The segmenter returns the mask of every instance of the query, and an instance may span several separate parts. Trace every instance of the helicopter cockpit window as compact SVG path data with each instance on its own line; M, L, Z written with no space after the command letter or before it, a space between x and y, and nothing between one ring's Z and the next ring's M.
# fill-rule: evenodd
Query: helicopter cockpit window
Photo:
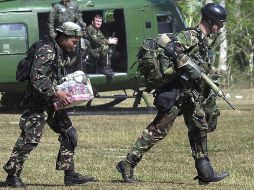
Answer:
M173 33L173 26L172 17L168 14L164 15L157 15L158 32L158 34L167 33Z
M12 23L10 24L0 24L0 54L14 54L25 53L28 47L27 28L25 24L19 23Z

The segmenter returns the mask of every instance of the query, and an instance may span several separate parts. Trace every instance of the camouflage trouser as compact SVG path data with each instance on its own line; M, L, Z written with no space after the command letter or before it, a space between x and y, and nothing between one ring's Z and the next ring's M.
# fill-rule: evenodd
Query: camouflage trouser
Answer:
M41 137L42 137L43 129L46 123L57 133L61 133L72 126L72 124L65 110L61 110L57 112L47 112L31 110L29 109L24 112L21 117L19 125L21 130L21 134L16 143L14 147L10 157L6 164L5 163L4 169L8 174L13 175L19 176L22 170L24 162L31 151L37 146L40 141ZM74 154L74 149L69 148L62 144L61 143L56 163L56 169L61 170L74 169L74 162L73 158Z
M183 104L181 109L183 114L185 123L188 128L188 136L192 153L192 155L195 160L202 157L207 156L207 135L208 127L206 119L204 110L201 107L200 103L198 102L194 102L190 99L183 103Z
M91 49L91 59L93 59L96 63L98 65L102 66L106 66L106 60L109 48L109 46L105 44L102 44L101 46L95 49Z
M217 125L217 121L219 116L220 116L220 111L216 103L216 98L217 97L213 96L209 98L206 103L204 107L205 115L206 113L206 118L208 125L208 132L212 132L216 129Z
M135 166L141 159L144 154L149 151L150 148L156 143L161 140L167 135L173 124L177 116L181 113L183 114L185 122L188 128L188 135L193 157L197 159L204 156L207 156L207 124L205 118L205 114L200 110L196 110L199 106L194 104L191 100L182 102L177 101L169 109L169 110L158 108L158 113L152 123L148 125L148 127L144 130L139 138L138 138L131 151L127 156L126 159Z

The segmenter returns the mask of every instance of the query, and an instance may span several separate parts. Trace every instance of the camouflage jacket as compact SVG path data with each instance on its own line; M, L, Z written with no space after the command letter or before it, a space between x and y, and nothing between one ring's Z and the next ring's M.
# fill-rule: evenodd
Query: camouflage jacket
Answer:
M191 60L193 62L205 70L206 73L210 73L212 69L212 63L210 54L211 50L211 47L210 47L212 39L211 37L206 37L197 26L195 28L187 30L185 30L177 34L175 40L176 47L178 48L177 52L178 52L177 64L176 64L178 68L188 64Z
M26 93L28 98L29 98L27 103L29 107L33 107L37 109L47 109L52 102L52 98L53 94L57 91L56 86L60 83L62 78L65 74L65 67L67 67L69 62L69 58L67 56L60 48L54 39L50 38L42 45L42 47L37 50L33 58L33 61L30 73L30 79L28 87Z
M89 25L86 29L87 40L88 39L90 41L91 49L94 49L99 47L104 44L107 45L107 40L101 31L101 30L94 28L94 26L93 25Z
M210 88L206 82L200 78L201 67L205 73L209 75L215 74L215 70L212 64L211 57L209 52L211 52L211 47L214 43L215 35L211 36L207 36L200 30L198 26L197 27L184 30L179 33L170 36L165 34L161 35L158 39L158 43L160 46L165 48L165 53L169 58L173 60L174 64L174 68L177 73L177 77L178 75L181 82L182 80L183 87L186 91L191 92L198 91L199 94L206 94L210 92Z
M79 8L78 4L73 1L71 1L65 5L64 5L61 3L62 2L53 4L49 17L48 23L49 31L50 36L54 37L55 35L55 29L62 25L63 23L68 21L73 22L78 24L83 28L87 27L86 26L86 25L83 21L82 17L82 13L79 9Z
M199 28L200 27L195 27L195 28L183 31L179 33L175 36L174 47L178 55L176 61L176 65L177 69L179 69L181 74L181 68L186 65L191 64L195 66L201 67L206 74L211 76L216 73L212 62L210 52L212 51L211 46L216 36L205 36ZM195 89L198 93L200 93L206 97L207 97L210 92L210 86L203 80L196 80L194 88L192 83L184 83L184 88L191 90L193 94ZM196 73L194 71L188 70L188 75L192 75L192 73ZM212 80L218 80L218 78L213 78L212 76ZM194 77L197 74L193 74ZM182 71L186 72L185 69Z

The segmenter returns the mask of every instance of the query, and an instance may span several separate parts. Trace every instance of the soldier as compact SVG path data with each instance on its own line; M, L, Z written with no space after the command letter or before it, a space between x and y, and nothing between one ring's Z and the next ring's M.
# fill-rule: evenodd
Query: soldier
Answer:
M63 23L68 21L73 22L81 26L83 30L85 29L86 25L83 21L82 17L82 13L80 12L78 4L76 2L69 0L61 0L61 2L53 4L52 9L49 15L49 20L48 24L49 30L49 34L51 37L55 37L57 35L56 34L55 30L60 27Z
M178 74L176 78L157 91L154 103L158 110L158 112L155 118L142 133L127 156L116 165L117 170L121 173L125 183L132 183L136 181L134 177L134 169L141 159L144 154L156 143L163 139L168 133L178 115L182 114L186 125L188 129L188 135L193 158L194 158L197 175L194 179L198 179L200 185L206 185L211 182L216 182L222 180L230 174L226 172L216 173L208 157L207 142L207 137L208 127L206 115L203 104L209 96L211 88L208 87L201 78L201 71L209 75L212 69L208 57L208 53L209 47L208 40L211 34L216 34L226 21L227 13L223 7L215 3L208 3L202 9L202 18L199 24L194 28L186 30L176 34L174 38L170 38L165 34L158 38L158 44L165 49L165 54L174 60L175 69Z
M79 42L81 34L81 28L77 24L70 22L65 22L60 28L56 30L56 38L46 38L42 46L36 50L33 60L30 75L30 80L26 92L27 95L26 100L26 104L27 108L21 116L19 125L21 130L21 134L14 147L11 155L4 167L4 169L8 174L6 181L6 185L13 187L25 187L25 186L20 177L24 162L29 154L38 144L42 136L44 126L47 123L54 132L59 133L59 137L60 147L56 163L56 170L64 170L64 181L65 185L71 185L82 184L93 180L94 178L90 176L85 176L75 172L74 169L74 151L77 144L77 132L65 110L54 111L53 104L55 98L65 106L69 104L68 97L70 95L65 92L57 90L56 86L61 83L61 78L64 76L65 70L68 64L69 60L65 53L72 51Z
M102 24L102 18L100 15L96 15L93 19L92 24L88 26L86 30L87 34L87 39L89 40L91 48L91 59L95 60L96 64L96 73L98 73L108 75L113 75L113 71L111 67L107 57L108 55L109 45L112 44L116 45L118 41L118 39L114 37L112 38L106 39L100 29Z

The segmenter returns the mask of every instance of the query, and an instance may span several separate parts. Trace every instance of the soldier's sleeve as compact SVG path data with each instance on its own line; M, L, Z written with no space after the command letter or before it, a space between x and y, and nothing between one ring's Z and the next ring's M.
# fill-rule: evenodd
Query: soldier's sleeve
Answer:
M181 32L175 36L174 40L170 41L167 46L166 48L166 52L167 54L175 59L177 63L177 68L180 68L184 66L190 64L188 63L192 62L188 54L197 46L198 41L196 36L189 31L185 31Z
M54 37L55 33L54 27L56 15L57 10L56 12L55 6L53 6L49 14L48 25L49 31L49 35L52 37Z
M107 41L103 34L102 35L101 31L97 32L92 26L88 26L90 27L87 27L87 36L89 41L91 42L91 41L95 44L99 46L103 44L107 44Z
M104 35L101 31L102 30L99 30L98 35L98 41L102 44L108 44L108 41Z
M34 57L30 75L30 81L32 85L38 92L44 96L51 96L57 91L56 87L53 83L50 78L50 75L52 78L53 71L53 67L55 54L53 49L52 47L48 45L44 45L36 52Z
M82 13L79 8L78 4L76 4L76 19L78 23L82 28L83 29L87 28L86 27L86 23L83 21L82 14Z
M176 64L175 66L177 71L181 73L187 73L189 77L193 79L197 79L201 77L201 74L199 69L189 56L190 52L197 46L197 38L193 36L192 35L189 31L185 31L176 35L173 40L170 41L165 48L165 54L175 60Z

